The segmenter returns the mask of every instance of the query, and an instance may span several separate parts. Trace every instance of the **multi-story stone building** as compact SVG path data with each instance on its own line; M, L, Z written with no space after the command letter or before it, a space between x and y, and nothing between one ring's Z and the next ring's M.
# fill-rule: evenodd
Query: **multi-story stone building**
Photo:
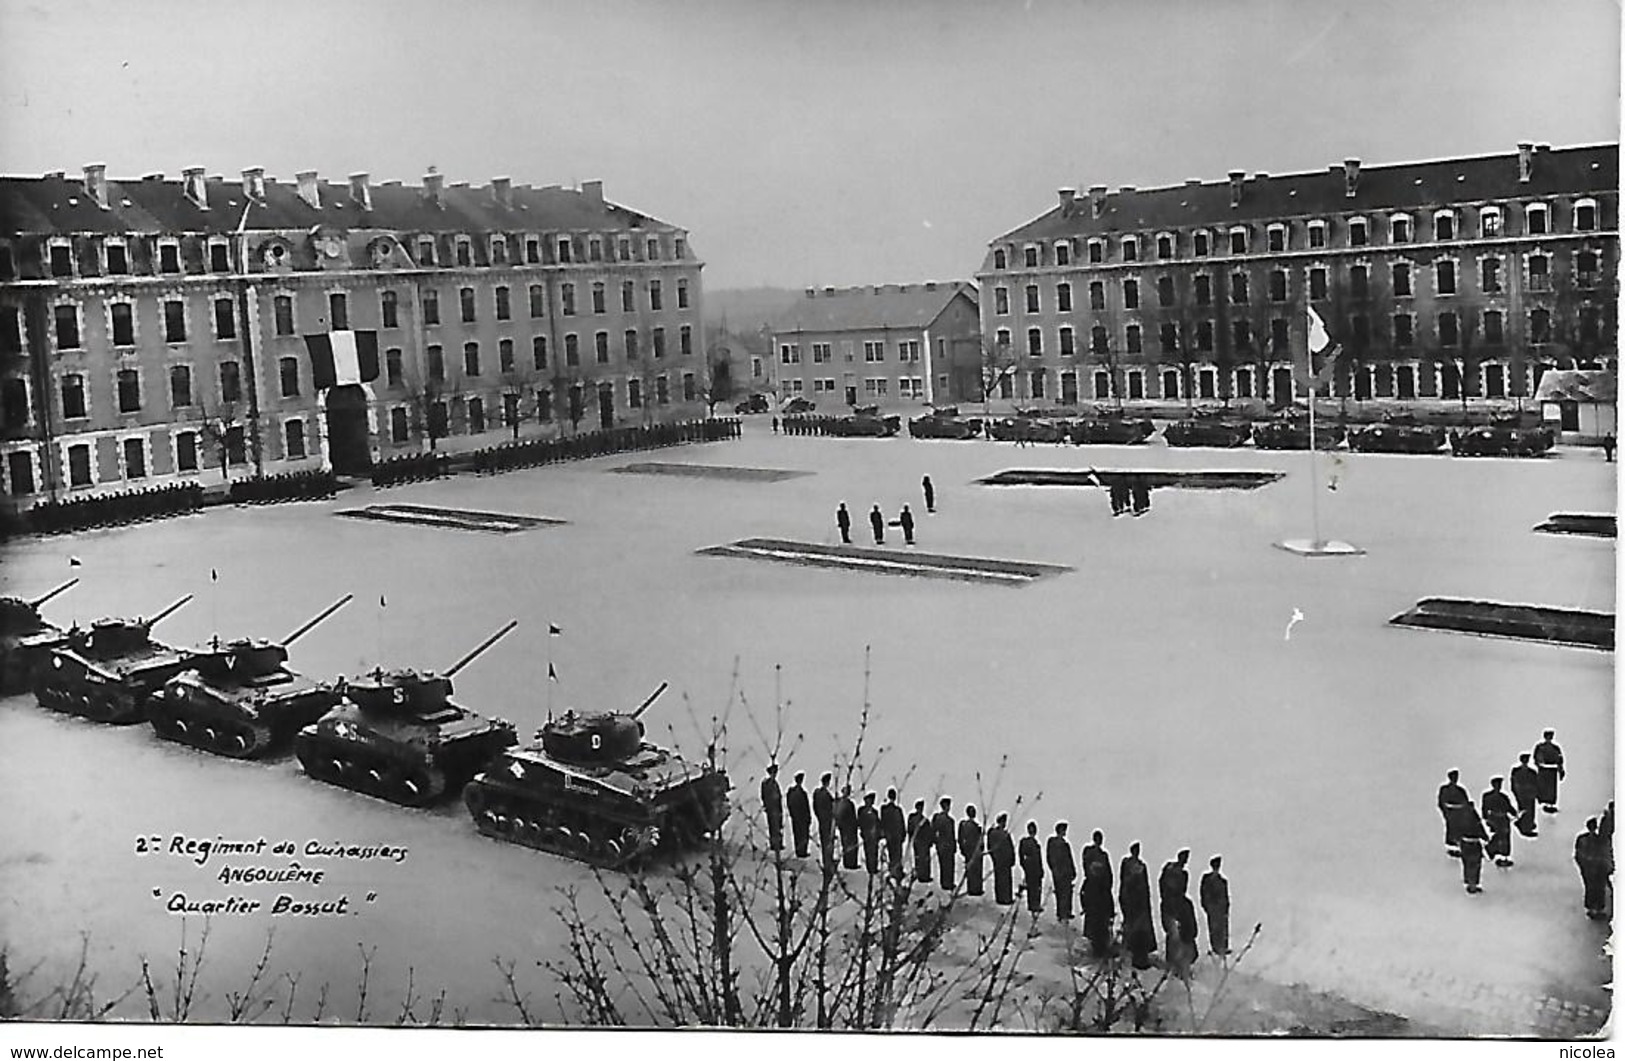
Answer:
M975 376L980 340L976 288L967 282L928 283L844 288L811 288L774 324L774 385L781 400L797 396L852 405L879 403L898 398L936 402L981 396L968 379Z
M1080 395L1097 399L1261 398L1282 404L1306 386L1307 306L1315 308L1342 349L1326 392L1355 399L1528 398L1544 367L1609 363L1616 358L1618 235L1618 144L1555 149L1525 143L1510 154L1369 167L1352 158L1321 172L1276 176L1230 172L1228 180L1145 190L1062 189L1052 210L992 241L978 276L987 349L1008 364L1006 396L1076 402Z
M577 189L519 186L502 177L479 189L428 174L420 187L371 183L366 173L333 185L306 171L291 185L247 169L238 183L189 168L179 182L156 176L111 182L96 164L77 177L0 178L0 484L14 503L102 485L134 486L236 464L273 471L319 463L352 473L395 451L420 449L448 436L580 426L673 417L702 410L707 370L701 326L701 269L684 230L604 199L601 181ZM318 388L306 336L347 330L376 333L379 368L369 381Z

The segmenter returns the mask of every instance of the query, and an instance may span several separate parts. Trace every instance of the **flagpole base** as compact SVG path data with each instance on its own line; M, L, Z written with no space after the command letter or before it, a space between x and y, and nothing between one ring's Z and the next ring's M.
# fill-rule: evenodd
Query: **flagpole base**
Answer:
M1366 555L1364 549L1344 541L1336 540L1289 539L1274 543L1275 547L1296 555L1310 557L1333 556L1355 556Z

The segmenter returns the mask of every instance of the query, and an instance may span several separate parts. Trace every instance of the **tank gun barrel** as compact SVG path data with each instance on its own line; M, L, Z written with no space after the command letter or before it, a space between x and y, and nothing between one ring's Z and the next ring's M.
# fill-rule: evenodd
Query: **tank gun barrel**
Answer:
M445 673L446 678L452 677L456 674L518 625L518 620L512 620L485 640L450 667Z
M655 691L632 713L631 717L635 720L639 718L664 692L669 687L669 682L663 681Z
M193 594L187 594L150 619L144 621L144 625L149 629L176 611L181 607L193 600Z
M354 598L354 594L347 594L342 598L328 607L284 638L281 644L285 647L291 644L325 620Z
M39 598L29 602L30 606L37 608L45 604L67 590L78 584L80 578L73 578L55 588Z

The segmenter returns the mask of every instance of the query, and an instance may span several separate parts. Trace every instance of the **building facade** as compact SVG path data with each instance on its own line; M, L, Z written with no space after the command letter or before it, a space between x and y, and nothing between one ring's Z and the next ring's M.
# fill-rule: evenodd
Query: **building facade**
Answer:
M1232 171L1227 180L1152 189L1062 189L1052 210L991 242L978 275L988 356L1004 366L1004 396L1072 403L1082 400L1262 399L1281 405L1307 390L1307 309L1314 306L1340 348L1333 375L1319 392L1354 399L1519 399L1531 397L1544 368L1610 364L1617 357L1618 144L1556 149L1525 143L1509 154L1367 168L1354 158L1321 172L1276 176Z
M980 339L976 286L965 282L928 283L844 288L812 288L774 324L774 387L781 400L801 396L823 404L867 405L899 400L932 403L979 397L979 392L966 388L967 370L974 376Z
M0 177L0 486L15 505L98 487L135 487L220 467L271 472L318 465L359 473L374 460L460 436L560 430L671 418L703 411L707 370L701 320L701 269L684 230L605 199L600 181L574 189L515 185L502 177L479 189L429 173L418 188L356 174L340 185L303 172L289 185L247 169L239 183L188 169L180 180L109 181L98 164L78 176ZM347 330L376 333L377 375L358 383L318 387L306 336Z

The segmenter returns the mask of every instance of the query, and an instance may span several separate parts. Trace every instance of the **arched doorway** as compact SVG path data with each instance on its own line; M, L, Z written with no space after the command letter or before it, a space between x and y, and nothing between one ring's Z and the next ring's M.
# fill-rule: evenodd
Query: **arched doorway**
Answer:
M338 474L361 475L369 473L372 467L371 446L368 412L368 395L359 383L332 387L326 392L325 411L329 459L333 470Z

